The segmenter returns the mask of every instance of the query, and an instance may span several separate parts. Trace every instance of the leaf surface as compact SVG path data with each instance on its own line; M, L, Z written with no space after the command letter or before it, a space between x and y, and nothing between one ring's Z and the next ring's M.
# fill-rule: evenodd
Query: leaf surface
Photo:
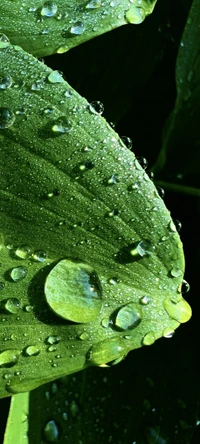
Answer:
M152 12L157 0L139 0L135 1L123 0L122 1L116 0L112 1L108 0L103 1L99 0L78 0L73 1L69 0L60 0L56 2L49 1L31 0L25 2L4 0L1 4L0 31L8 36L12 43L19 45L26 51L35 55L38 57L45 56L55 53L62 53L86 41L120 26L130 23L140 23L144 20L146 16Z
M29 393L21 393L17 395L14 395L11 400L10 408L3 443L6 444L29 444L28 433L28 423L29 401Z
M181 241L169 213L153 184L133 154L125 146L119 137L89 103L70 88L58 72L53 71L17 46L12 46L4 39L0 53L2 80L0 118L0 225L1 241L0 260L1 264L0 353L1 396L31 390L41 384L92 365L103 365L111 361L118 361L131 350L146 345L150 345L158 338L171 334L182 322L186 322L191 316L190 306L181 297L181 287L184 271L184 259Z

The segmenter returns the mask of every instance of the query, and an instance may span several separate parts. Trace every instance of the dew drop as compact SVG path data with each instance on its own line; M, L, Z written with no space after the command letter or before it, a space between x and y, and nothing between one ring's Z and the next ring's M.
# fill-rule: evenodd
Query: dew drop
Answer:
M115 319L115 324L120 330L124 330L124 331L132 329L136 327L141 322L142 316L142 312L140 308L139 309L137 305L138 304L130 303L120 308Z
M109 185L113 185L117 183L118 181L118 177L117 176L113 174L113 176L112 174L108 180L107 181L108 186Z
M89 337L87 332L83 332L79 337L81 340L85 340L89 338L87 337Z
M41 263L45 262L46 258L46 252L43 250L36 250L32 255L32 259L37 262L41 262Z
M171 300L167 298L163 302L164 307L169 316L174 319L180 323L183 323L188 322L192 315L192 311L190 305L183 299L182 299L176 303L172 302Z
M86 6L87 9L91 9L91 10L99 8L102 4L101 0L91 0L90 2L89 0L89 4L88 2Z
M71 132L72 126L70 122L65 116L61 116L56 122L55 121L52 127L52 130L55 135L60 135Z
M15 120L15 114L10 110L6 108L1 107L0 110L0 129L4 129L8 128L13 125L13 124Z
M11 87L13 82L12 77L9 75L5 75L7 76L0 76L0 90L5 90Z
M121 136L121 139L126 146L127 148L131 150L133 145L131 138L130 138L127 136Z
M103 114L104 110L104 105L99 101L94 101L89 104L89 109L91 113L96 114L101 114L99 115Z
M60 337L56 335L50 335L52 336L48 336L46 340L47 343L50 344L58 344L60 341Z
M183 272L182 271L182 270L176 267L175 267L171 269L170 274L172 277L177 277L181 276Z
M0 290L3 290L5 287L5 283L1 281L0 284Z
M126 12L125 17L128 23L135 24L139 24L143 22L145 18L145 14L143 10L140 8L135 6L131 6L131 8Z
M173 219L173 221L177 231L180 232L182 227L182 225L180 221L176 219Z
M27 267L22 266L18 266L18 267L13 268L10 273L11 278L14 282L18 282L25 278L28 272L28 271Z
M94 162L90 161L86 161L84 162L80 165L79 166L80 171L84 171L82 172L93 169L95 166Z
M119 358L119 357L124 356L126 348L124 344L118 337L116 338L107 339L96 344L92 347L90 349L88 353L87 354L87 358L92 364L99 365L105 364L109 362Z
M142 240L144 241L140 241L135 248L130 250L130 254L133 256L137 256L138 255L142 257L147 256L148 256L152 255L155 251L155 247L151 241L149 240Z
M8 368L12 367L17 364L18 360L18 358L21 352L19 350L11 349L7 349L9 350L5 350L1 352L0 353L0 367L3 367Z
M19 258L24 260L29 258L31 254L31 248L29 246L25 245L21 245L17 247L15 251L15 255Z
M102 293L101 285L97 275L91 266L87 264L69 260L61 260L50 272L45 283L45 294L47 302L51 309L59 316L70 321L83 323L92 321L99 315L102 305L102 299L101 301Z
M10 44L10 42L7 36L1 33L0 34L0 49L3 49L9 46Z
M171 327L166 327L163 331L162 335L164 336L162 337L168 338L172 338L175 332L174 329L170 328Z
M142 157L138 157L136 158L139 163L144 170L146 170L148 166L148 162L146 158Z
M190 284L185 280L182 281L181 291L182 293L186 293L189 292L190 288Z
M48 347L47 350L49 352L55 352L57 350L56 346L52 345Z
M56 70L54 71L53 71L49 74L48 79L50 83L59 83L64 82L64 80L61 72L60 72Z
M55 3L51 1L47 1L47 3L46 1L41 9L41 15L44 17L51 17L55 16L55 15L57 12L57 7L56 3Z
M28 356L35 356L39 355L40 351L40 349L35 345L32 345L28 346L25 350L25 354Z
M145 296L140 297L139 302L141 305L148 305L150 300L150 299L147 295L143 295Z
M10 313L15 314L19 311L20 307L20 301L16 298L11 298L7 299L4 305L5 310Z
M74 35L79 35L83 34L84 30L85 30L85 26L83 22L79 21L78 21L74 23L69 30L70 33Z
M79 412L79 408L75 400L72 400L71 404L70 405L70 411L72 416L75 417L76 417Z
M155 341L156 337L155 339L155 335L153 331L148 332L143 338L142 343L142 344L148 346L148 345L152 345Z
M44 438L47 443L55 443L59 440L60 436L60 427L58 423L53 420L51 420L46 423L46 424L43 431Z
M159 195L162 199L164 198L165 194L165 193L164 189L158 186L156 188Z

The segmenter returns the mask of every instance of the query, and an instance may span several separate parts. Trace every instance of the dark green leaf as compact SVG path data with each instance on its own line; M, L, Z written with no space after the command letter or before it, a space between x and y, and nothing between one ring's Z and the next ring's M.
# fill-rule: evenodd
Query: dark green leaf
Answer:
M153 184L134 156L125 146L118 136L88 102L71 89L58 72L51 70L16 46L11 46L5 39L1 39L0 62L4 88L1 92L0 125L0 156L1 174L0 179L1 285L0 329L1 345L0 355L1 397L30 390L48 381L82 369L90 365L103 365L112 360L117 362L131 350L146 345L150 345L159 337L171 335L181 322L186 322L191 316L190 306L181 297L181 286L184 270L184 259L181 241L169 213ZM94 307L94 298L101 300L90 314L90 320L85 315L86 305ZM80 313L77 319L77 298L72 299L75 290L80 293ZM69 308L69 298L72 305L70 315Z

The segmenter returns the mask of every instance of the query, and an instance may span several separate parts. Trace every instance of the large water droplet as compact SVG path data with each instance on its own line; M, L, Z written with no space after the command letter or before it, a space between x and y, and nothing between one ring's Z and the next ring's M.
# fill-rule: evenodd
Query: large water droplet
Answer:
M60 427L58 423L53 420L49 420L51 421L47 422L44 428L43 432L44 438L47 443L54 443L58 441L60 437Z
M15 251L15 255L19 258L24 260L29 258L31 254L31 248L29 246L25 245L21 245L17 247Z
M156 337L155 339L155 335L153 331L148 332L143 338L142 343L142 344L148 346L148 345L152 345L155 341Z
M71 123L70 122L65 116L61 116L56 122L55 121L53 127L52 125L52 130L55 135L61 135L67 133L69 133L72 127Z
M10 42L7 36L1 33L0 34L0 49L3 49L9 46L10 44Z
M9 350L5 350L0 353L0 367L5 367L7 368L12 367L17 363L18 359L19 356L21 352L19 350L13 349L7 349Z
M10 274L11 278L14 282L18 282L25 278L28 272L28 271L27 267L21 266L17 267L16 267L11 270Z
M102 3L101 0L91 0L90 2L89 0L89 4L88 2L86 6L87 9L92 9L90 10L95 9L96 9L100 7Z
M78 21L74 23L69 30L70 33L75 35L79 35L83 34L84 30L85 30L85 26L83 22L79 21Z
M181 276L183 272L182 271L182 270L176 267L175 267L171 269L170 274L172 277L177 277Z
M139 24L143 22L145 18L145 14L143 10L140 8L135 6L131 6L129 10L126 12L125 17L128 23L135 24Z
M20 307L20 301L16 298L11 298L7 299L4 305L5 310L10 313L15 314L19 311Z
M38 346L34 345L29 345L31 346L26 347L25 352L27 356L37 356L40 352L40 348L39 350Z
M142 310L136 305L138 304L130 303L120 308L120 309L117 314L115 321L115 325L121 330L127 330L135 328L141 321L142 317Z
M13 82L12 77L10 75L2 76L0 74L0 90L4 90L7 89L11 87Z
M89 109L91 113L95 114L99 114L101 115L104 111L104 105L99 101L94 101L89 104Z
M126 354L126 350L125 343L123 342L117 337L118 338L107 339L99 343L94 345L89 351L87 355L87 359L93 364L97 365L101 365L107 363L125 355Z
M63 76L62 73L56 70L56 71L51 72L48 77L49 82L52 83L59 83L64 82Z
M183 323L188 322L192 315L192 311L190 305L183 299L176 303L173 302L168 298L164 300L163 304L166 311L170 317L174 319L180 323Z
M91 266L87 264L69 260L61 260L51 271L48 276L45 283L45 293L47 302L52 310L59 316L70 321L83 323L92 321L99 315L102 305L102 299L101 301L102 294L101 285L98 277Z
M149 240L143 240L139 242L136 247L130 250L131 257L132 256L137 256L139 255L141 257L152 255L155 251L155 247L151 241Z
M4 129L8 128L13 125L13 124L15 120L15 115L11 110L2 107L1 109L0 107L0 129Z
M47 1L47 3L46 1L41 9L41 15L44 17L51 17L55 16L55 15L57 12L57 7L56 3L55 3L51 1Z

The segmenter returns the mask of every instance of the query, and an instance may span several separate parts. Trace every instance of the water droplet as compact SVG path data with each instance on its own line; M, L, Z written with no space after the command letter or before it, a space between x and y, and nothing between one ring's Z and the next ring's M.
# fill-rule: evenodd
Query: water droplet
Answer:
M84 30L85 30L85 26L83 22L79 21L78 21L74 23L69 30L70 33L75 35L79 35L83 34Z
M190 305L183 299L176 303L173 302L168 298L164 300L163 304L166 311L170 317L174 319L180 323L183 323L188 322L192 315L192 311Z
M55 16L55 15L57 12L57 7L56 3L55 3L51 1L47 1L47 3L46 1L41 9L41 12L40 12L43 17L51 17Z
M83 171L90 170L94 168L95 166L94 162L90 161L86 161L82 163L79 167L80 170Z
M27 356L36 356L40 353L40 349L35 345L32 345L28 346L25 350L25 352Z
M15 120L15 115L11 110L2 107L1 109L0 107L0 129L4 129L8 128L13 125L13 124Z
M15 314L19 311L20 307L20 301L16 298L11 298L7 299L4 305L5 310L10 313Z
M175 267L171 269L170 274L172 277L177 277L181 276L183 272L182 271L182 270L176 267Z
M28 271L27 267L22 266L18 266L18 267L13 268L10 273L11 278L14 282L18 282L25 278L28 272Z
M165 194L165 193L164 189L158 186L156 188L159 195L162 199L164 198Z
M126 146L127 148L131 150L133 145L132 142L131 138L130 138L126 136L121 136L121 139Z
M175 332L173 328L167 327L163 330L163 337L168 338L172 338Z
M105 214L109 217L114 217L119 215L119 210L117 209L112 209L114 210L110 211L107 213Z
M48 79L50 83L59 83L64 82L64 81L62 73L56 70L54 71L53 71L49 74Z
M7 368L12 367L17 363L18 359L19 356L21 352L19 350L11 349L7 349L9 350L5 350L1 352L0 353L0 367L5 367Z
M55 352L57 350L56 346L52 345L48 347L47 350L49 352Z
M85 340L88 339L89 336L87 332L83 332L79 337L81 340Z
M148 166L148 162L146 158L142 157L138 157L136 158L139 163L144 170L146 170Z
M141 305L148 305L148 304L150 300L150 299L147 295L143 295L145 296L140 297L139 302Z
M101 0L91 0L90 2L89 0L89 4L88 2L86 6L87 9L92 9L90 10L96 9L100 7L102 3Z
M113 174L113 176L112 174L108 180L107 181L108 186L109 185L113 185L117 183L118 181L118 177L117 176Z
M60 135L71 132L72 126L70 122L65 116L60 116L62 117L59 117L57 121L56 121L52 127L52 130L55 135Z
M99 101L94 101L89 104L89 108L90 112L94 113L95 114L101 114L99 115L103 114L104 110L104 105Z
M10 41L9 41L8 37L1 33L0 34L0 49L3 49L9 46L10 45Z
M73 417L76 417L79 412L79 408L75 400L72 400L71 404L70 405L70 411Z
M105 364L119 358L120 357L125 355L126 353L126 347L124 342L122 342L118 337L116 338L107 339L96 344L92 347L91 348L87 354L87 358L92 364L96 365L100 365Z
M47 422L44 428L43 432L44 438L47 443L54 443L58 441L60 437L60 429L61 431L59 424L53 420L49 420L51 421Z
M46 252L43 250L36 250L32 255L32 259L38 262L42 262L41 263L45 262L46 258Z
M28 313L32 312L33 310L33 306L29 305L26 305L24 308L24 310Z
M130 254L133 256L137 256L138 255L142 257L152 255L155 251L155 247L150 240L142 240L144 241L140 241L135 248L130 250Z
M102 294L101 285L98 277L91 266L87 264L69 260L61 260L50 272L45 283L45 293L47 302L52 310L59 316L70 321L83 323L92 321L99 315L102 305L102 299L101 301Z
M3 290L5 286L5 283L4 282L0 282L0 290Z
M25 245L20 245L22 246L17 247L15 251L15 255L19 258L24 260L29 258L31 254L31 248L29 246Z
M142 312L140 308L138 308L137 304L131 303L130 303L120 308L115 319L115 325L121 330L127 330L135 328L141 321L142 317Z
M176 219L173 219L174 224L176 228L177 232L181 232L180 231L182 227L182 225L180 221Z
M177 231L175 223L171 220L169 224L169 227L170 231L175 232Z
M142 344L148 346L148 345L152 345L155 341L156 337L155 339L155 335L153 331L148 332L143 338L142 343Z
M54 191L50 192L47 194L47 198L49 199L53 197L59 196L60 195L60 191L56 189Z
M50 344L58 344L60 341L60 337L56 335L50 335L52 336L48 336L48 338L46 340L47 343Z
M181 291L182 293L186 293L189 292L190 288L190 284L185 280L182 281Z
M10 88L12 85L13 81L11 76L9 75L5 75L7 76L0 76L0 90L4 90Z
M66 412L63 412L62 417L64 421L67 421L68 420L68 416Z
M135 6L131 6L129 10L126 12L125 17L128 23L135 24L139 24L143 22L145 18L145 14L143 10L140 8Z

